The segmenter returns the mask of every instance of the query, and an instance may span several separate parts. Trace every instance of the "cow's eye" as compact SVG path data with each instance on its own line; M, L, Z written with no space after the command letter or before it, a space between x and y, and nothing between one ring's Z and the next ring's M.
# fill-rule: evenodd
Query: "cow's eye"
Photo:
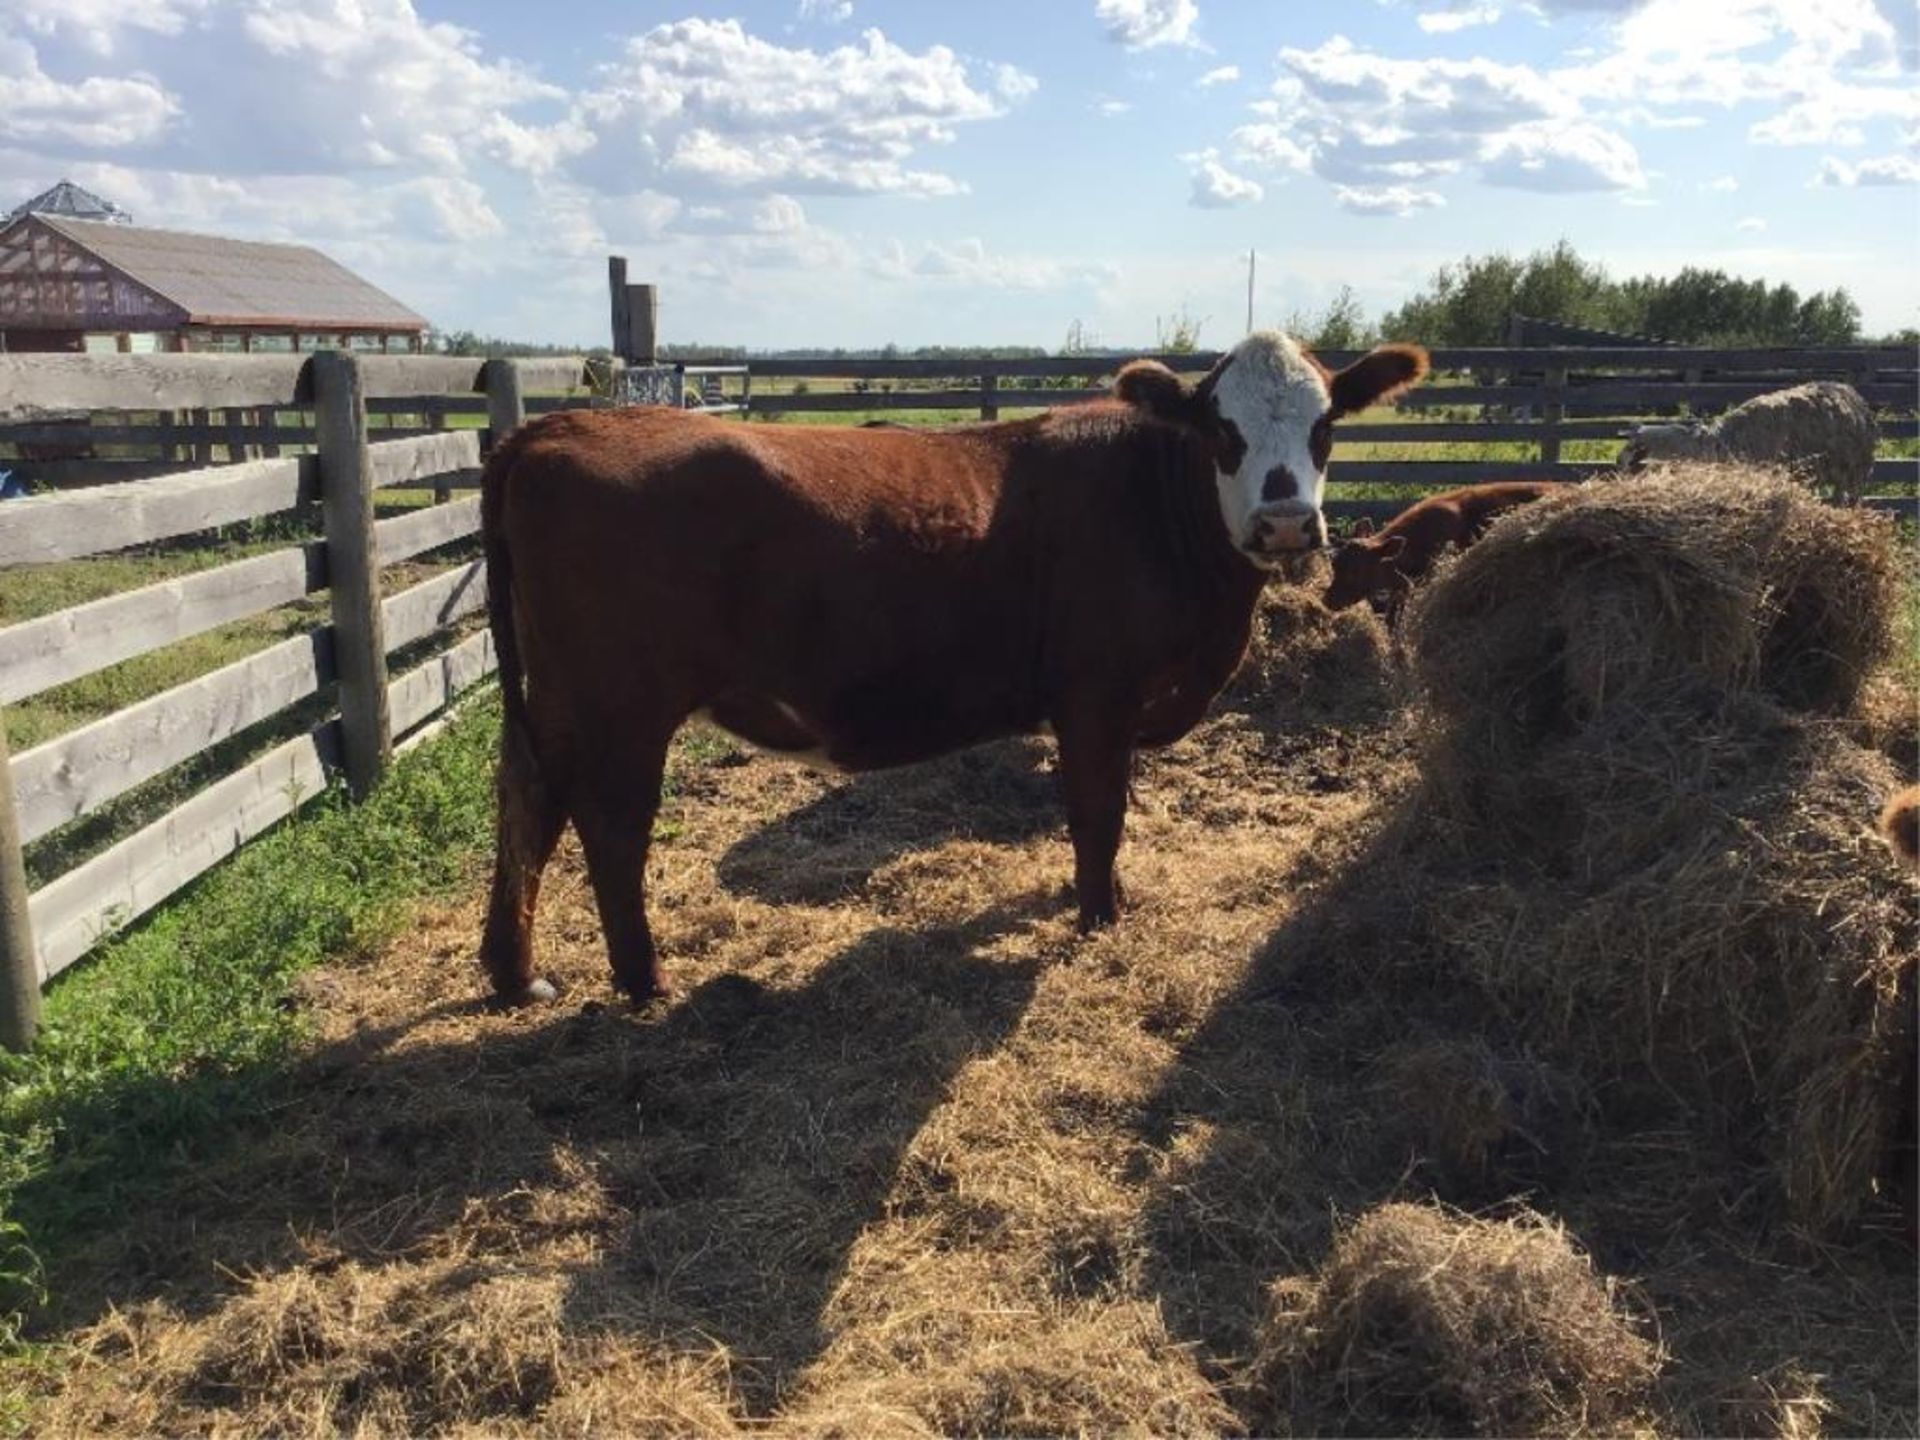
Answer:
M1316 421L1310 435L1310 454L1316 469L1324 470L1329 460L1333 442L1332 423L1329 418L1323 417Z

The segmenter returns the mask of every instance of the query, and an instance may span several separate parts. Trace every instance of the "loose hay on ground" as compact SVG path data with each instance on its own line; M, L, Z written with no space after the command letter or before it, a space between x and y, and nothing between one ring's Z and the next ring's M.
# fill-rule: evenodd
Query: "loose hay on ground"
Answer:
M1415 781L1394 668L1379 622L1280 588L1262 618L1252 669L1195 736L1140 765L1122 865L1137 904L1115 931L1077 940L1066 887L1071 868L1046 745L1003 745L902 773L838 781L704 739L680 752L650 886L677 999L638 1016L608 1005L604 952L576 845L566 842L545 891L539 943L564 992L556 1008L505 1015L485 1009L471 953L482 889L434 908L378 955L336 965L300 989L318 1036L271 1113L239 1121L187 1165L140 1177L131 1221L54 1260L52 1335L91 1346L92 1359L36 1382L30 1429L45 1434L925 1435L969 1432L1245 1434L1273 1407L1241 1383L1267 1329L1266 1281L1310 1268L1328 1249L1328 1217L1425 1191L1430 1167L1409 1166L1388 1059L1416 1026L1505 1092L1494 1121L1550 1142L1563 1086L1468 988L1428 964L1432 926L1404 902L1448 908L1473 894L1412 849L1400 813ZM1916 1408L1898 1297L1684 1232L1689 1269L1660 1301L1688 1331L1674 1430L1711 1430L1725 1396L1787 1355L1826 1377L1839 1429L1910 1429ZM1555 1176L1554 1204L1616 1269L1639 1274L1672 1238L1663 1219L1637 1213L1631 1179L1597 1170ZM1723 1319L1791 1289L1791 1327L1729 1338ZM1471 1157L1491 1186L1513 1172L1497 1138Z
M1555 1222L1528 1211L1501 1221L1475 1219L1420 1205L1390 1204L1366 1213L1339 1235L1325 1264L1311 1277L1277 1281L1251 1382L1270 1402L1265 1428L1289 1427L1289 1433L1503 1435L1585 1435L1623 1432L1639 1421L1662 1362L1660 1350L1623 1306L1617 1292Z

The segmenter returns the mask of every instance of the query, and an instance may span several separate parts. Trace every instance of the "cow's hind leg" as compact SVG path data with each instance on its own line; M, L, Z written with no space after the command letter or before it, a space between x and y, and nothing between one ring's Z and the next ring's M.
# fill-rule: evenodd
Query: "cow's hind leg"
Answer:
M1055 723L1070 835L1075 855L1075 887L1080 931L1086 933L1114 922L1122 900L1115 865L1122 836L1132 758L1133 711L1115 708L1109 710L1091 709L1084 714L1059 717Z
M578 786L571 808L596 900L615 985L638 1005L667 992L645 909L645 868L660 797L666 755L672 729L639 740L624 736L618 748L609 747L603 754L620 756L619 764L603 764Z
M503 744L497 777L496 865L480 957L497 996L510 1004L554 998L553 986L534 975L532 928L541 877L566 821L563 808L524 742L509 732Z

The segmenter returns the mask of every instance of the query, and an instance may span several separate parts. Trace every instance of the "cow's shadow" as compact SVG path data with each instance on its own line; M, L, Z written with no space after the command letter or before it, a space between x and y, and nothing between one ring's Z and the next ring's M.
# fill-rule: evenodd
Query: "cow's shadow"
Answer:
M567 1333L628 1335L669 1353L702 1336L738 1357L732 1381L744 1407L764 1416L822 1345L822 1313L859 1234L880 1215L906 1150L965 1062L1003 1042L1032 999L1038 963L995 959L982 952L1046 908L1031 897L948 927L872 930L789 989L734 972L709 980L663 1011L639 1012L593 1000L459 1038L459 1022L418 1039L417 1020L324 1047L281 1076L253 1079L260 1101L257 1123L214 1122L184 1135L165 1164L122 1162L111 1200L82 1224L45 1224L61 1205L59 1166L27 1187L20 1214L55 1239L45 1256L54 1306L38 1327L62 1331L158 1299L179 1315L207 1314L231 1303L242 1277L418 1261L449 1253L514 1257L550 1238L591 1260L570 1264L559 1323ZM201 1081L185 1078L165 1093L100 1097L103 1102L190 1113Z
M1035 739L1014 739L979 745L924 764L850 777L826 793L737 841L718 859L716 877L725 889L775 903L830 903L859 891L876 872L903 856L954 840L1015 843L1065 827L1049 743Z

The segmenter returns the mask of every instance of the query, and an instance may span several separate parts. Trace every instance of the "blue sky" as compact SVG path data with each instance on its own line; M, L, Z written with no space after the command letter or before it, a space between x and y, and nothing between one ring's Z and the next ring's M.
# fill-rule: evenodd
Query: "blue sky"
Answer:
M1105 344L1150 344L1159 321L1181 311L1202 321L1202 343L1228 342L1244 327L1247 249L1259 250L1256 322L1278 325L1349 286L1378 314L1462 254L1541 248L1562 237L1622 274L1706 264L1812 289L1846 285L1877 332L1920 320L1920 10L1913 0L1349 0L1338 4L1159 0L772 0L483 4L432 0L0 0L0 195L21 198L66 175L120 202L142 223L316 243L447 327L583 345L605 339L605 255L660 283L664 338L761 346L1061 342L1073 322Z

